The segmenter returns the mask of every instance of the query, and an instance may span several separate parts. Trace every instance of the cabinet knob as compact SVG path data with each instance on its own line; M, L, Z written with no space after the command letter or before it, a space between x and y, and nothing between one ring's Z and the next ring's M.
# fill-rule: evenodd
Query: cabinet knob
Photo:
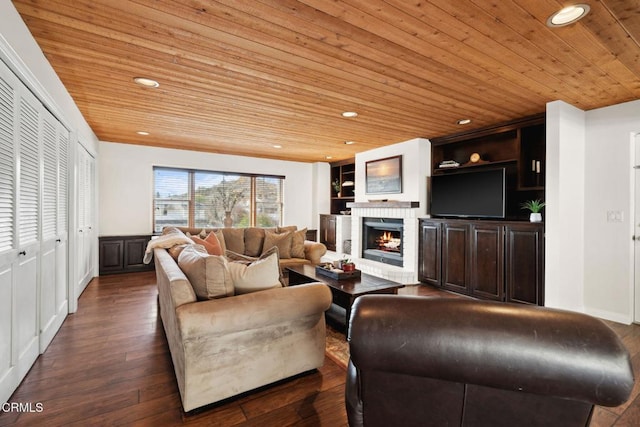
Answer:
M22 250L24 251L20 251L19 254L19 255L26 256L26 251Z
M56 242L59 243L61 242L61 239L56 239Z

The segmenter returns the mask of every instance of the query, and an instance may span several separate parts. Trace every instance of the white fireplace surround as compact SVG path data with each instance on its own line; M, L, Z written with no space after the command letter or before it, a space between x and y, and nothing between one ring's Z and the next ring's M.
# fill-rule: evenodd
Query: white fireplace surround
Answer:
M405 284L418 284L418 239L419 231L418 226L420 211L417 202L373 202L369 203L351 203L351 257L359 270L368 274ZM403 219L403 268L362 258L362 244L363 222L364 217L383 218L398 218Z

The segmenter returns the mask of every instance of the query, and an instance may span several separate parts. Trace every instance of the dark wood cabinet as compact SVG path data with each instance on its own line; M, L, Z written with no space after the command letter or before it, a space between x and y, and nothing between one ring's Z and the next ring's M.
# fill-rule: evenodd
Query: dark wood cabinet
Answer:
M335 251L336 249L336 222L337 220L335 215L320 214L320 243L322 243L326 246L328 250Z
M507 301L543 305L544 299L544 234L542 226L531 224L510 224L505 226L506 258L506 277Z
M490 223L478 223L469 225L471 229L470 238L470 279L469 290L472 295L488 299L504 301L504 228L502 225Z
M442 223L423 220L420 227L419 266L420 281L436 286L440 286L441 280L442 255L441 244Z
M420 249L419 276L421 281L449 290L478 298L540 305L544 305L544 228L542 224L508 221L481 221L450 219L421 219L419 248Z
M468 224L453 222L444 222L442 236L442 281L441 286L446 289L464 293L469 293L468 282L469 284L469 254L469 228Z
M151 238L151 235L137 235L135 236L104 236L99 238L99 275L118 273L153 270L154 266L153 262L144 265L143 261L146 247Z
M117 238L113 239L100 237L99 242L99 274L102 275L123 270L124 260L124 243L122 239Z

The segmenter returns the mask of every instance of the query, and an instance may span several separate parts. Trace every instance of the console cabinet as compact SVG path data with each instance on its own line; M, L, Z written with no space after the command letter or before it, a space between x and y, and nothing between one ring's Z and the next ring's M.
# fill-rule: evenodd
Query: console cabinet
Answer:
M478 298L538 305L544 305L544 226L538 223L460 220L456 219L422 219L420 223L419 260L419 277L422 282L441 287L444 289Z
M154 267L153 261L149 264L144 264L143 260L147 244L151 240L151 235L138 235L134 236L104 236L99 238L99 275L118 273L131 272L152 270Z
M337 220L336 215L320 214L320 234L319 241L325 245L329 251L336 251L336 241L337 243L336 234L336 226Z

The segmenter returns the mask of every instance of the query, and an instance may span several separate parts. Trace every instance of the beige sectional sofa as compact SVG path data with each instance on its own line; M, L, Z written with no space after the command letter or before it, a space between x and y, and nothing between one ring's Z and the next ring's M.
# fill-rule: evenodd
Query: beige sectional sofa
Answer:
M278 246L279 250L280 266L284 268L291 265L310 264L316 265L320 263L327 250L326 246L322 243L311 241L305 239L306 229L298 230L296 226L288 226L284 227L264 228L258 227L210 229L182 227L176 228L190 235L204 237L212 231L220 231L224 237L223 248L236 253L252 257L258 257L272 245ZM290 235L291 241L282 239Z
M158 286L160 314L169 345L184 410L189 411L322 366L324 361L326 335L324 313L331 305L331 293L326 285L317 283L288 287L280 286L239 295L221 296L206 300L198 299L189 278L166 249L157 247L153 249Z

